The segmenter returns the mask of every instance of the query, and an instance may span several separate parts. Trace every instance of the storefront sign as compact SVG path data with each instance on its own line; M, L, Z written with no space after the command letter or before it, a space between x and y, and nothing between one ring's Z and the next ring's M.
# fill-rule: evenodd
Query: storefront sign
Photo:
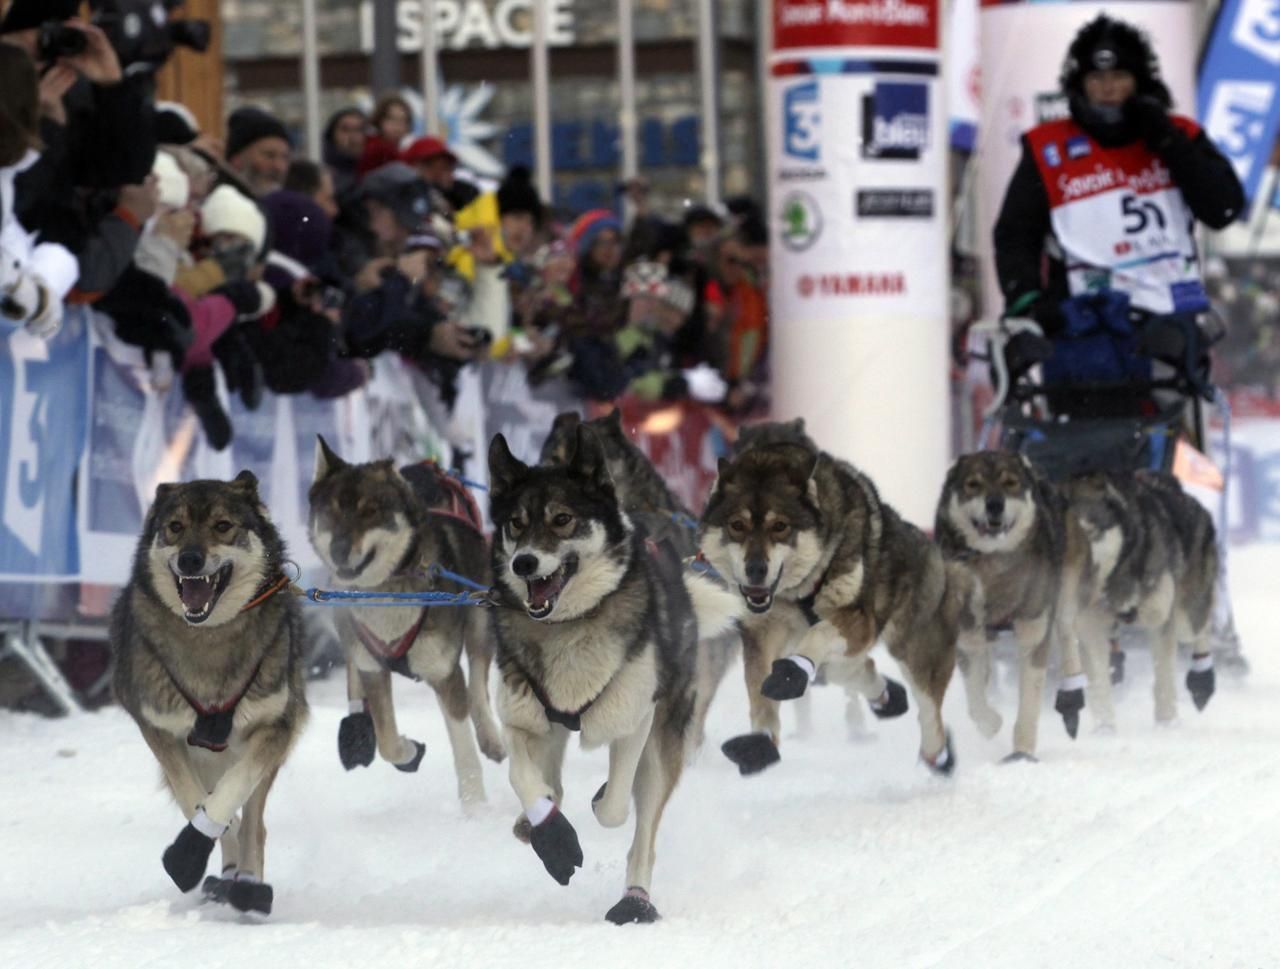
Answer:
M459 50L470 47L481 47L491 49L531 47L533 41L532 0L498 0L492 3L481 0L434 0L435 35L439 48ZM399 0L396 8L397 42L400 52L415 53L421 50L424 42L421 0ZM547 35L549 46L570 46L576 41L574 0L545 0L547 12ZM364 0L360 6L361 49L367 52L373 49L374 14L371 0Z

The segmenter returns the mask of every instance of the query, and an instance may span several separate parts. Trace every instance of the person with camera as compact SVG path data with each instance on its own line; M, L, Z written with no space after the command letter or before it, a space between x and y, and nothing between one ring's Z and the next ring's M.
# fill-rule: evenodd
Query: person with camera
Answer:
M38 160L38 82L35 67L29 56L17 47L0 44L0 321L21 326L31 335L46 339L56 333L62 323L63 299L75 281L78 269L71 253L56 243L44 242L23 227L16 214L17 195L14 181Z
M80 270L73 299L90 302L109 289L131 261L143 223L156 211L155 187L147 183L156 151L152 79L147 71L126 72L108 34L98 25L72 19L81 4L67 0L13 0L0 24L0 42L17 45L33 58L40 73L41 139L46 148L40 160L18 178L18 217L27 228L37 228L45 238L60 243L75 255Z
M1008 315L1034 317L1049 341L1026 332L1014 336L1005 352L1012 374L1043 360L1066 367L1063 343L1113 333L1121 352L1103 372L1091 374L1087 382L1122 383L1140 380L1153 357L1202 368L1197 317L1209 308L1193 229L1196 221L1221 230L1239 216L1245 206L1242 187L1231 164L1193 119L1170 112L1171 95L1160 77L1158 60L1145 35L1129 24L1101 14L1083 27L1070 45L1059 82L1070 107L1070 117L1038 125L1023 136L1021 159L1009 185L994 231L996 268ZM1146 406L1141 392L1132 399L1111 399L1063 392L1050 399L1055 411L1082 414Z

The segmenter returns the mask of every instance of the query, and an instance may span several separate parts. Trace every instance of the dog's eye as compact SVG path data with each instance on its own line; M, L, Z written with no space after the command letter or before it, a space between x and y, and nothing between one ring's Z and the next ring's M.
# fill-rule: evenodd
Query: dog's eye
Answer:
M736 536L740 536L746 533L747 528L744 522L740 519L735 519L729 522L729 529L730 533Z
M983 484L977 479L970 479L966 481L964 486L967 491L971 493L975 493L981 490Z
M1002 486L1006 491L1013 492L1019 490L1020 486L1020 482L1014 477L1010 476L1005 478L1002 482Z
M227 534L234 527L232 522L225 520L219 520L214 526L214 530L219 534Z
M524 523L516 519L508 520L507 526L508 532L512 537L516 537L523 531L525 527Z
M789 523L785 521L775 521L771 526L771 532L775 537L780 538L785 537L788 533L790 529Z
M167 528L169 534L175 536L181 533L183 529L183 524L180 522L175 520L168 523Z
M552 524L553 523L554 527L561 528L565 528L573 522L573 516L567 513L562 512L554 516Z

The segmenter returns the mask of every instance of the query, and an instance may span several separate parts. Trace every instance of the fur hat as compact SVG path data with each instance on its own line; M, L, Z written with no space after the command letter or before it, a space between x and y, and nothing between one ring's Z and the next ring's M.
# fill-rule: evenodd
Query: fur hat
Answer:
M217 187L208 197L201 208L203 234L210 236L222 232L239 235L251 241L256 251L260 251L265 243L266 233L266 220L259 206L251 199L230 185L223 184Z
M1137 94L1154 97L1167 106L1171 103L1171 96L1161 78L1158 60L1146 34L1129 23L1100 14L1080 29L1070 45L1059 78L1061 89L1068 94L1083 95L1085 75L1096 70L1125 70L1134 76Z
M225 155L229 162L241 152L256 142L268 138L280 138L288 144L292 144L287 130L281 121L267 112L255 107L242 107L233 112L228 120L228 130Z
M155 119L157 140L160 145L188 145L199 137L200 131L199 124L193 113L183 104L170 101L160 101L155 104Z
M543 212L543 205L536 188L532 183L530 170L524 166L514 166L508 173L497 189L496 196L500 215L512 213L526 212L530 214L536 224L541 224Z

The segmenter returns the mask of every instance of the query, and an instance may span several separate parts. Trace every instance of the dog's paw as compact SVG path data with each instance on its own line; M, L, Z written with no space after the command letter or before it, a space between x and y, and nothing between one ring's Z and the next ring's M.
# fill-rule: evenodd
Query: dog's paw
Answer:
M1110 679L1113 686L1118 686L1124 682L1125 676L1125 663L1126 655L1123 650L1112 650L1109 655L1109 665Z
M991 739L999 733L1003 725L1003 719L998 712L990 709L971 714L971 718L977 727L981 735L986 739Z
M938 754L931 758L921 753L921 759L933 774L947 778L954 773L956 763L951 734L948 729L945 736L945 743L943 748Z
M553 809L551 814L540 824L532 826L530 834L530 843L550 875L560 884L567 886L576 869L582 867L584 856L575 830L572 825L558 809Z
M761 694L770 700L781 701L796 699L804 695L809 683L809 675L800 665L790 658L784 658L773 661L771 672L762 684Z
M742 776L749 776L760 772L780 761L780 754L776 744L768 733L756 732L732 738L722 744L721 749L725 756L737 766Z
M1022 751L1014 751L1001 760L1001 764L1030 763L1039 763L1038 758L1034 755L1028 752Z
M372 716L366 712L348 714L340 723L338 737L338 749L340 760L344 768L349 771L357 767L366 767L372 764L376 754L376 736Z
M651 923L657 921L661 916L651 902L647 892L639 888L631 888L624 894L623 898L606 913L606 920L615 925L623 925L635 923Z
M505 760L507 753L505 746L500 737L490 734L486 731L477 731L478 744L483 755L492 762L501 763Z
M1214 669L1211 667L1204 670L1192 670L1187 673L1186 680L1186 686L1198 711L1203 711L1213 695L1216 687L1216 677Z
M227 895L236 873L234 867L223 872L222 876L209 875L205 878L201 887L204 898L209 901L221 904L227 902Z
M165 869L177 887L184 893L190 891L199 885L204 875L215 841L188 823L182 830L174 841L163 853L162 862Z
M1054 709L1061 715L1066 731L1071 739L1075 739L1078 734L1080 719L1080 712L1085 708L1085 691L1081 688L1074 689L1059 689L1056 695Z
M885 690L876 700L868 702L873 713L877 718L886 719L895 718L904 714L909 711L909 703L906 689L902 684L885 676Z
M532 824L524 813L521 813L514 824L512 830L513 836L519 841L525 844L531 844Z
M628 804L624 798L620 807L607 805L606 800L607 781L599 789L593 798L591 804L592 810L601 826L608 828L618 827L626 822L628 814Z
M273 901L273 890L271 885L261 882L242 879L238 879L230 885L226 900L238 911L257 913L267 915L271 913Z
M416 753L408 760L401 763L397 763L393 765L397 770L407 773L413 773L418 770L426 751L426 745L417 741L409 740Z

